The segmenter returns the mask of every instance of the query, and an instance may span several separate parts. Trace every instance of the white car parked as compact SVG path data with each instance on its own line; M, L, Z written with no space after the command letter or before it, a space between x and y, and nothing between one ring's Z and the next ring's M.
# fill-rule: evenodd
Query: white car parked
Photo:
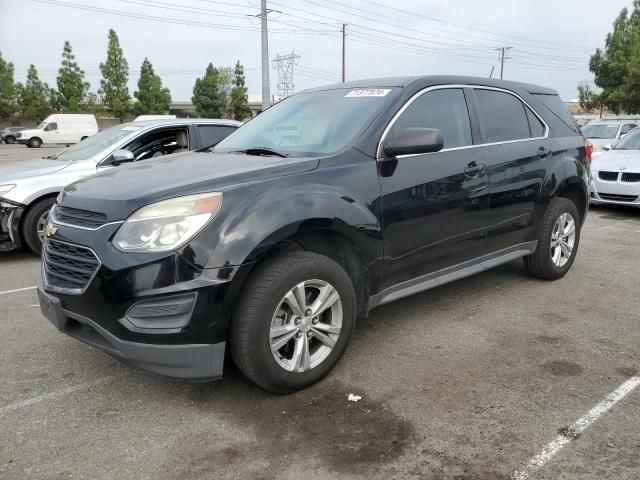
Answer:
M590 188L591 204L622 204L640 207L640 129L636 128L627 134L612 148L601 155L593 159L591 167L592 175L592 180Z
M581 131L583 135L593 146L593 157L598 156L608 149L629 132L638 126L635 121L594 121L582 127Z
M82 114L51 114L39 125L34 129L23 130L16 135L17 143L23 144L36 149L44 144L59 144L68 145L77 143L98 132L98 126L94 115Z

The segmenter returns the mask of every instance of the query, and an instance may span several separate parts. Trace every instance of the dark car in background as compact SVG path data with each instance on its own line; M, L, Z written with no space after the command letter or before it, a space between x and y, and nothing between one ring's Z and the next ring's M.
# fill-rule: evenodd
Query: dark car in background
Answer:
M41 311L60 331L152 372L190 379L220 379L227 348L242 373L262 387L280 394L309 386L328 374L344 352L358 318L378 306L522 257L529 274L552 281L565 275L575 260L588 203L590 149L555 91L539 86L469 77L429 76L351 82L301 92L276 104L220 142L211 153L191 153L125 166L79 181L65 188L49 218L43 250L43 288L39 290Z
M3 142L7 144L13 144L16 142L17 136L16 134L27 129L27 127L8 127L0 130L0 142Z

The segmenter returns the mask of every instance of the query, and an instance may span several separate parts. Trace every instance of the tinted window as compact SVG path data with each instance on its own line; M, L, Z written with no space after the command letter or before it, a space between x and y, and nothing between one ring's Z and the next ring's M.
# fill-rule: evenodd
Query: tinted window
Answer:
M530 109L525 107L526 112L529 123L531 135L532 139L533 138L543 137L545 132L545 127L543 123L539 119Z
M214 145L234 131L236 127L229 126L207 125L199 125L198 128L201 140L202 146L205 147L209 147Z
M475 89L481 126L484 133L483 142L489 143L525 139L530 137L529 126L524 105L519 99L512 95L507 93L498 91Z
M572 130L577 133L579 133L579 129L572 115L568 111L566 107L558 95L536 94L533 96L538 100L543 103L546 108L556 117Z
M45 128L44 130L47 131L52 131L57 130L57 123L49 123Z
M625 124L621 129L620 134L622 135L627 133L637 126L634 124Z
M589 124L582 128L582 133L586 138L601 139L615 139L618 132L619 126L615 124Z
M452 148L471 145L472 139L469 115L463 91L459 89L443 89L425 93L412 102L395 123L393 129L398 131L413 127L432 128L440 130L444 139L444 148Z

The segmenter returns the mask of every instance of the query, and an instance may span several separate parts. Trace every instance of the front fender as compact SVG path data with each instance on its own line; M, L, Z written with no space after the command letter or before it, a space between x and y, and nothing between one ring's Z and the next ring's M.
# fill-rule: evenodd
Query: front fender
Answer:
M239 265L257 260L262 253L283 240L303 231L318 229L334 231L346 236L357 246L366 262L382 257L382 246L381 227L372 207L360 203L336 189L321 184L311 185L292 185L282 188L264 190L251 201L244 202L243 208L234 208L234 215L229 215L218 228L219 239L213 253L207 263L207 267L216 267L228 265ZM229 196L240 196L243 192L237 191ZM230 198L229 203L235 203L236 198Z

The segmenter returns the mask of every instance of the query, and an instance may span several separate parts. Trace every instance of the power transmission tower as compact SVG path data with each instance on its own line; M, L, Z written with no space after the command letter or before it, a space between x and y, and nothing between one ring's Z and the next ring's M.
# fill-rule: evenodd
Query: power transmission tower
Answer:
M513 57L508 56L509 52L509 51L513 49L513 47L501 47L494 50L498 51L498 53L500 64L500 79L503 79L504 65L505 60L509 60Z
M345 71L345 54L346 32L346 24L343 24L342 27L342 83L346 82L345 81L346 76Z
M278 83L277 85L278 93L281 98L285 98L294 93L294 87L295 87L293 79L294 72L294 68L299 62L300 56L293 51L291 53L283 56L277 54L273 61L273 65L276 69L278 74Z

